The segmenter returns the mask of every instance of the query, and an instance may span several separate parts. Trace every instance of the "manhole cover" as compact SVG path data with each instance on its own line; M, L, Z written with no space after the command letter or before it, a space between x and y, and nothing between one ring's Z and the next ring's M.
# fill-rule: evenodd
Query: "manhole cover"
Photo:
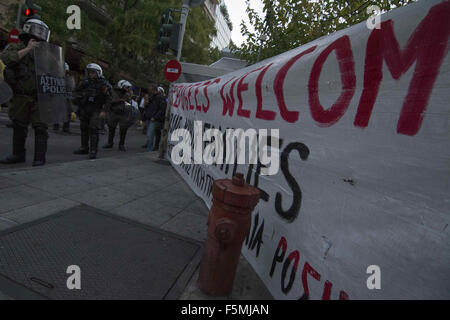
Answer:
M59 213L37 221L8 230L0 234L0 291L16 299L44 298L51 299L177 299L198 266L201 256L200 243L154 228L150 227L83 205ZM66 273L69 266L78 266L80 270L80 279L81 289L68 289L67 281L74 273Z

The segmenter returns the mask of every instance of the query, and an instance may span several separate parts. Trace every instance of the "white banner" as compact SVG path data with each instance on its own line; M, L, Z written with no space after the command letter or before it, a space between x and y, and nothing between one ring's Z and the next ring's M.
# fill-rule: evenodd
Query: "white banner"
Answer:
M250 234L243 246L243 253L276 299L450 299L450 130L450 65L449 61L450 1L424 0L382 15L380 28L371 28L365 22L320 39L260 63L215 79L197 83L175 84L170 92L172 101L171 132L178 128L188 129L192 135L192 144L201 149L202 136L194 133L194 121L201 121L203 132L213 127L223 132L228 128L279 129L280 141L279 171L274 175L261 175L262 164L232 165L183 164L174 166L196 193L210 206L213 179L230 178L236 172L243 172L247 182L260 188L263 197L253 213ZM168 157L179 142L169 141Z

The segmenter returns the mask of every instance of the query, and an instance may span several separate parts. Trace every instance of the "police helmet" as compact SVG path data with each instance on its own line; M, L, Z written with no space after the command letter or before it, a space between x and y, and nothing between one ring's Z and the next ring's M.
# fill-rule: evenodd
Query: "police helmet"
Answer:
M50 31L47 25L42 21L38 19L28 19L24 24L22 29L23 31L22 35L23 34L27 34L33 36L39 40L48 42L49 40L50 35Z
M117 87L120 89L126 89L127 87L130 88L132 87L132 84L126 80L121 80L117 83Z
M101 77L103 74L102 68L97 64L93 63L91 63L86 66L86 70L87 74L90 70L92 70L96 72L98 77Z

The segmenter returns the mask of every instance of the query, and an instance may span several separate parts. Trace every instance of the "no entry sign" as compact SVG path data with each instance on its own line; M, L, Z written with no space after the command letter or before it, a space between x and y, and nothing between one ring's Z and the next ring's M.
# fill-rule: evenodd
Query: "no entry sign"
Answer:
M16 29L12 29L9 34L8 41L10 43L18 43L19 41L19 31Z
M165 78L170 82L174 82L175 81L180 77L181 73L181 64L176 60L170 60L166 65L164 71Z

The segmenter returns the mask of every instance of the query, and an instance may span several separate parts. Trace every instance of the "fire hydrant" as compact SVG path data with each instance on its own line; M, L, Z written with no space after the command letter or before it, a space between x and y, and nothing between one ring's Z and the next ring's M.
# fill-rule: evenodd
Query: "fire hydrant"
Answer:
M243 174L238 173L231 179L214 180L213 189L213 203L208 218L208 234L199 273L198 286L201 291L212 296L225 296L231 293L243 242L249 231L251 223L251 213L259 201L260 196L260 192L258 188L245 184Z

